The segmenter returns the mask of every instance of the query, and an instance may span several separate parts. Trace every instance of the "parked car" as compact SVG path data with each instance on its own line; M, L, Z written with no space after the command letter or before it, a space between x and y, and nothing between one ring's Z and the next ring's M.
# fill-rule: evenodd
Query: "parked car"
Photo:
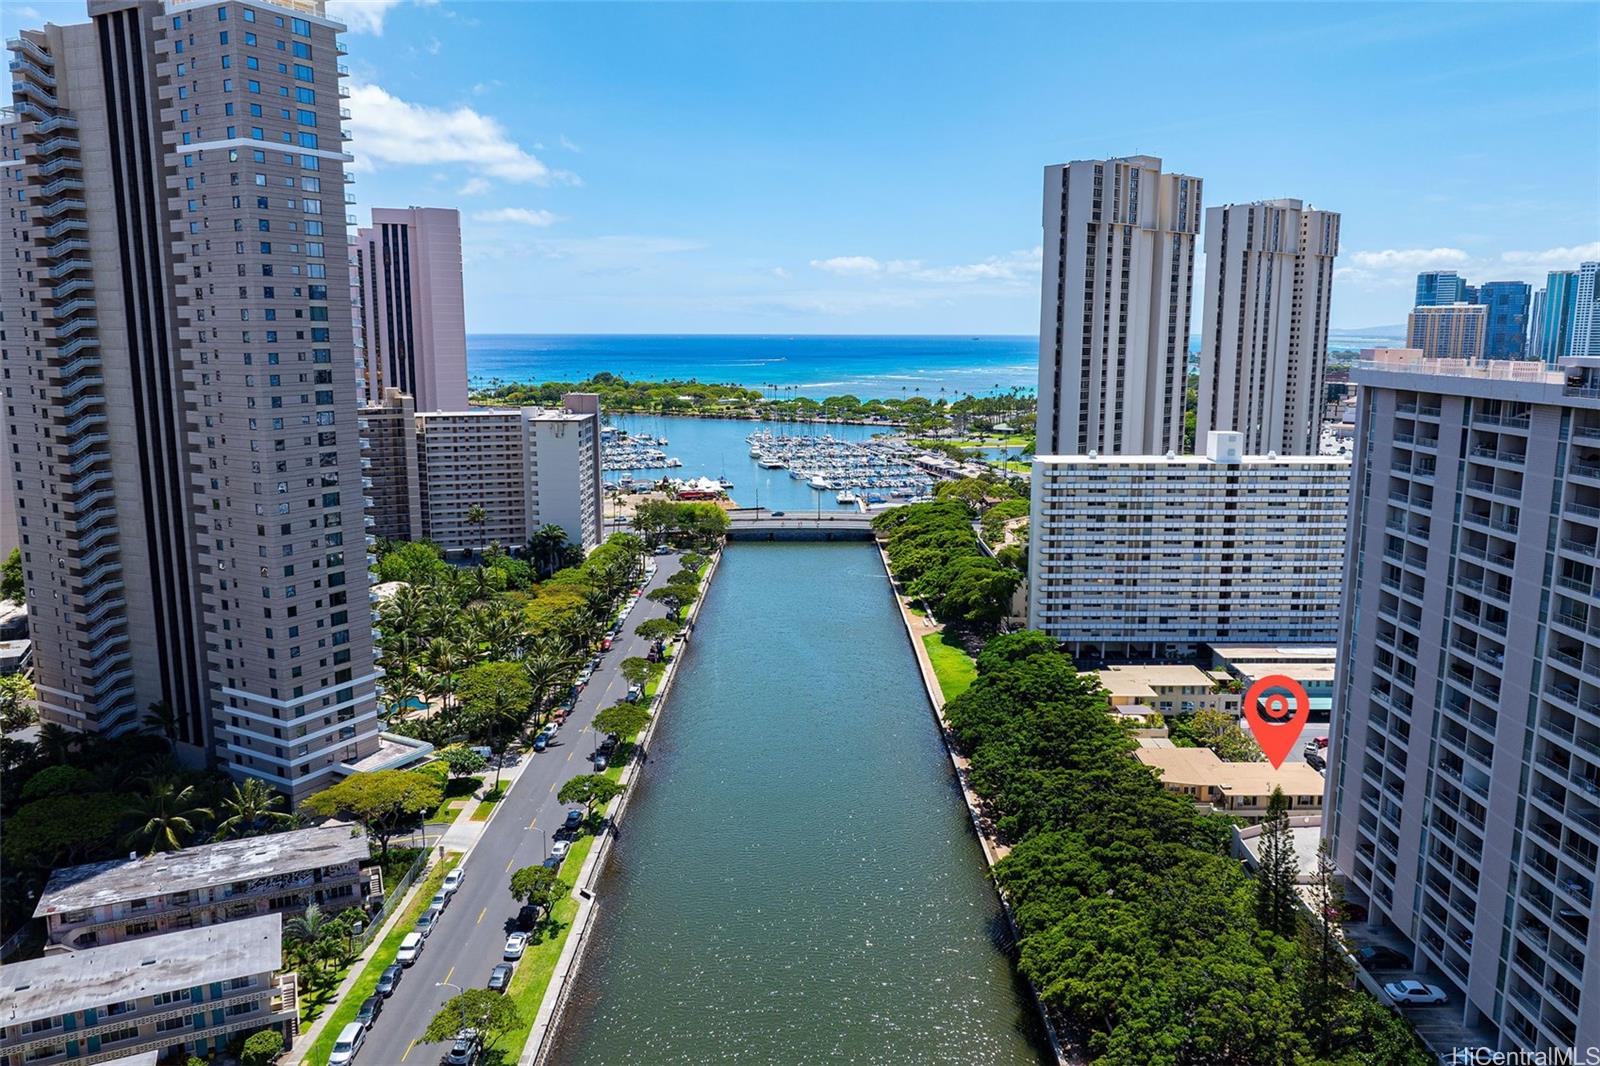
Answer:
M400 965L408 967L415 963L423 947L423 935L418 932L410 932L405 935L397 952L396 959Z
M531 904L527 904L520 907L515 923L515 928L530 933L536 926L540 912L537 907Z
M503 958L509 960L516 960L521 958L525 950L529 934L520 930L509 935L504 945Z
M357 1053L364 1044L365 1034L365 1026L357 1022L350 1022L340 1031L328 1060L329 1066L346 1066L353 1061Z
M601 646L602 651L609 651L613 644L612 636L607 636L602 639Z
M441 889L430 898L429 908L441 911L447 906L451 894L443 889L441 885Z
M617 743L617 739L615 735L608 734L599 743L596 749L598 753L609 757L614 752Z
M473 746L469 749L486 760L492 760L493 756L492 749L487 746L478 745L480 746Z
M417 920L414 927L415 931L425 940L430 935L443 911L438 907L430 906Z
M547 750L549 743L549 736L542 732L535 737L533 744L533 750L537 753L541 753Z
M378 995L385 998L393 994L404 972L400 963L394 963L385 968L381 974L375 990Z
M596 752L593 761L594 772L599 773L607 769L609 760L607 754Z
M770 517L776 518L785 516L785 511L779 510L774 510L770 512Z
M507 991L513 972L513 964L502 962L492 969L487 985L488 990L503 993Z
M564 860L570 850L571 846L570 842L566 840L557 840L552 843L550 851L550 857L559 861Z
M637 685L632 685L628 688L625 699L629 702L639 702L643 697L643 690L641 686Z
M583 821L583 813L580 809L574 808L567 811L563 828L569 831L576 831Z
M1361 948L1355 952L1356 959L1365 969L1389 969L1410 967L1412 961L1409 957L1393 949L1380 945L1369 945Z
M452 895L458 890L464 880L464 870L458 867L447 874L442 883L442 890L446 893Z
M1415 980L1405 980L1384 985L1384 991L1395 1004L1423 1005L1442 1004L1449 998L1442 988Z
M1307 765L1320 772L1324 770L1326 765L1324 757L1315 751L1308 751L1304 753L1304 758Z
M476 1031L470 1028L460 1030L443 1060L445 1066L474 1066L478 1061L481 1045L480 1037Z
M383 1001L383 996L375 994L366 998L359 1008L355 1020L368 1030L381 1012Z
M653 550L653 554L657 556L663 556L672 554L672 549L667 545L657 545Z

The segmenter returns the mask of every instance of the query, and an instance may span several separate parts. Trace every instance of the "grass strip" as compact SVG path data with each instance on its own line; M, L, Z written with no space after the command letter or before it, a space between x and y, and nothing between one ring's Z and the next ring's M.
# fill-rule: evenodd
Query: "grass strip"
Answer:
M344 1027L354 1020L362 1002L374 992L383 970L394 961L401 942L439 888L446 873L458 863L460 854L451 853L420 882L422 888L413 892L411 900L402 910L400 916L372 955L304 1059L313 1066L325 1066L337 1037Z
M929 657L945 702L950 701L965 692L975 679L977 672L975 660L960 646L947 640L943 632L923 634L922 640Z

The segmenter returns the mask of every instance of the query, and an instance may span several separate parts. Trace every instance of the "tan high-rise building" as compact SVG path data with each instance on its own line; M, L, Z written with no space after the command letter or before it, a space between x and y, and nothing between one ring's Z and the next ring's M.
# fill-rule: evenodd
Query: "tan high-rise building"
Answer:
M1044 228L1037 436L1038 454L1157 454L1182 450L1187 356L1195 242L1201 223L1201 182L1199 178L1162 172L1159 158L1136 156L1052 165L1044 171Z
M367 403L380 402L386 388L413 395L417 411L458 411L467 407L468 397L460 217L455 209L410 207L403 209L373 208L371 227L359 229L355 246L357 288L355 299L364 349L362 359Z
M1484 355L1488 308L1480 304L1457 303L1448 305L1418 306L1408 316L1407 347L1420 350L1430 359L1453 359L1480 360Z
M381 403L362 407L360 421L362 454L361 465L369 500L370 534L382 539L406 541L421 539L423 527L419 480L415 404L409 395L390 389L385 391Z
M340 123L340 25L323 17L320 0L269 3L90 0L88 23L23 31L13 43L15 121L5 141L5 331L0 357L7 397L6 456L14 486L43 718L88 732L139 730L152 703L171 708L179 751L241 776L256 776L298 798L327 785L379 748L354 380L346 368L353 341L346 278L345 151Z
M1203 453L1209 430L1236 430L1244 435L1244 451L1254 454L1310 455L1318 453L1334 258L1338 252L1339 214L1315 209L1296 199L1275 200L1210 207L1205 213L1206 286L1195 448Z

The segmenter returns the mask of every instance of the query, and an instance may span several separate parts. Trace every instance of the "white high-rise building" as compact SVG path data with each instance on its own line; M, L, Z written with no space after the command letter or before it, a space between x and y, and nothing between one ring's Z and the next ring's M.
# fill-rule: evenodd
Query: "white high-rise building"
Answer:
M1355 367L1359 412L1324 825L1353 899L1368 905L1370 921L1407 938L1416 969L1456 992L1463 1021L1498 1033L1499 1050L1585 1049L1600 1046L1600 510L1600 359L1564 358L1560 370L1538 362L1497 361L1475 365L1424 360L1415 352L1372 353Z
M1203 454L1210 429L1236 430L1244 434L1244 450L1251 454L1316 454L1319 445L1331 288L1339 237L1339 214L1310 207L1295 198L1216 206L1206 210L1206 283L1195 447Z
M1044 173L1043 256L1037 432L1039 454L1155 454L1182 450L1188 342L1195 242L1201 223L1201 179L1163 172L1158 157L1135 156L1047 166Z
M1163 658L1190 654L1202 643L1327 644L1337 631L1350 461L1332 456L1245 456L1238 431L1213 431L1204 456L1039 455L1033 464L1029 573L1029 625L1063 642L1074 655Z
M1574 356L1600 356L1600 262L1588 262L1581 264L1576 276L1576 295L1573 313L1570 354Z
M475 407L453 412L416 412L415 421L423 536L451 554L480 553L493 543L509 549L521 547L543 526L560 526L571 542L590 550L603 540L599 397L592 394L567 394L562 409ZM378 468L376 459L371 473L376 484L399 476L399 470Z

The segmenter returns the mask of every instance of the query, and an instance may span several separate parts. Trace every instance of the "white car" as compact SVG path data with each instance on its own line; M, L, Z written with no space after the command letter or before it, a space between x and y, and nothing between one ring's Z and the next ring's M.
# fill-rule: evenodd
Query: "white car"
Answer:
M517 960L522 957L529 937L528 933L518 931L511 934L505 942L503 957L508 960Z
M1386 984L1383 990L1395 1004L1422 1005L1442 1004L1447 1002L1448 997L1444 990L1437 986L1431 985L1415 980L1405 980Z
M365 1042L365 1028L360 1022L353 1022L346 1025L339 1034L328 1060L330 1066L349 1066Z
M412 932L405 935L397 952L396 959L402 966L412 966L420 954L423 946L423 934Z
M458 868L447 874L442 883L442 891L448 895L453 895L460 887L464 879L464 871Z
M564 860L570 850L570 842L566 840L557 840L552 843L550 851L549 858L559 861Z
M451 894L442 888L430 899L429 908L441 911L445 908L449 901Z

